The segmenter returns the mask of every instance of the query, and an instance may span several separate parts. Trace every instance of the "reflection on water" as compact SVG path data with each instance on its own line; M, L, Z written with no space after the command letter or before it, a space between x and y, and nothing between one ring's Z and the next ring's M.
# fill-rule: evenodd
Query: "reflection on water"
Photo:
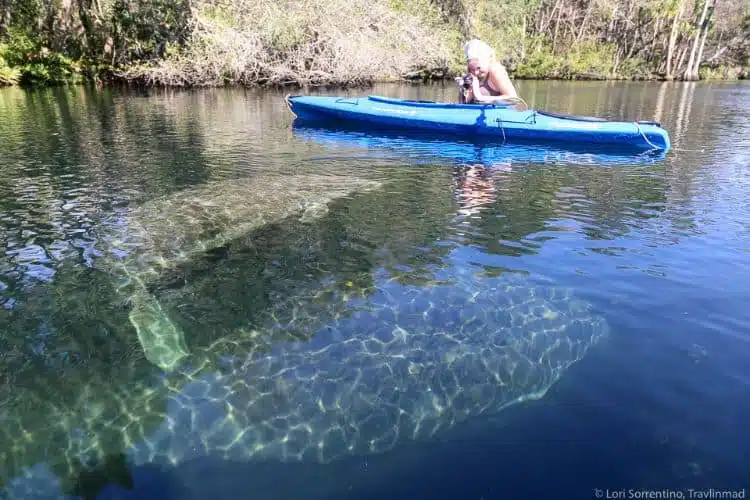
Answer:
M536 497L589 495L594 487L731 487L744 476L740 458L748 452L743 415L748 411L748 289L750 242L747 220L749 87L732 83L518 82L528 104L557 112L660 121L670 131L675 149L665 156L618 156L601 152L469 143L406 135L293 126L281 93L238 90L131 92L82 88L0 92L0 139L5 147L0 163L0 332L0 479L11 498L55 498L61 493L111 499L130 488L135 496L148 494L141 471L180 475L191 464L211 460L217 477L235 471L216 491L234 499L245 474L275 478L259 498L413 497L417 492L400 488L394 464L416 453L425 469L436 469L436 459L460 456L473 475L470 486L442 466L444 480L426 472L412 487L456 497ZM182 334L185 357L167 374L148 361L145 338L165 339L167 330ZM421 99L452 98L452 88L439 86L381 86L366 93ZM114 237L129 236L138 249L123 270L113 265ZM181 475L169 498L205 497L205 488ZM499 430L486 415L511 415L505 404L532 399ZM376 179L378 189L338 192L338 185ZM521 479L544 465L550 487ZM139 278L138 294L118 292L127 276ZM306 178L338 194L318 196ZM361 468L367 463L368 479L343 472ZM605 462L608 470L585 476Z
M460 208L458 212L462 217L469 217L479 212L492 203L495 199L495 182L500 182L502 178L492 173L499 171L502 172L509 172L513 168L508 164L494 164L489 167L482 165L470 165L460 168L460 172L457 180L457 195L460 201Z
M375 131L352 125L315 125L295 120L293 127L295 136L308 142L324 145L329 151L354 154L361 158L364 150L371 158L395 157L416 164L451 161L458 163L481 164L487 166L495 164L519 164L540 163L560 165L592 165L606 167L625 165L649 165L661 163L667 154L662 150L646 151L639 153L627 152L608 146L574 144L541 146L532 144L514 143L484 139L471 139L432 134L422 131L401 130Z

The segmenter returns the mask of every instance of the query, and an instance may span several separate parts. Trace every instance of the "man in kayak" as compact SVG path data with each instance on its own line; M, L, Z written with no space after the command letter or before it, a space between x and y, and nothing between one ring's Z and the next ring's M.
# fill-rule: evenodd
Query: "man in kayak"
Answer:
M457 77L456 81L459 86L459 103L488 103L502 101L512 98L517 98L517 93L504 66L499 62L495 60L495 54L493 49L483 41L474 39L464 45L468 73L463 77Z

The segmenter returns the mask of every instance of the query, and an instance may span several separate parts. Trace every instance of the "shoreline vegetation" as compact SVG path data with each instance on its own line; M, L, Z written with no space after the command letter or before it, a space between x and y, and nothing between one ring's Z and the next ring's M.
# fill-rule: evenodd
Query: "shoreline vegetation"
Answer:
M750 2L743 0L512 0L503 3L489 0L0 0L0 85L45 86L94 82L98 84L123 83L148 86L193 87L234 85L251 86L359 86L378 82L444 80L465 71L461 44L474 36L489 42L514 79L681 80L750 78Z

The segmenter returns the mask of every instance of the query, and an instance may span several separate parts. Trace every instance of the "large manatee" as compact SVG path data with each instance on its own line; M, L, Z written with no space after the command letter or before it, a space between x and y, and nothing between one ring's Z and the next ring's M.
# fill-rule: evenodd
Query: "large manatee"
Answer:
M497 412L514 403L542 397L554 382L608 331L604 319L591 314L591 305L573 297L568 290L532 286L521 278L483 278L465 277L426 287L404 285L394 282L382 283L368 299L351 299L348 312L320 326L309 341L269 345L179 386L179 393L171 393L168 415L159 431L136 438L141 444L131 449L134 463L179 463L204 454L217 454L226 459L259 459L329 462L345 455L385 452L406 441L429 438L472 417ZM264 332L254 332L261 339Z
M435 181L435 173L424 174L433 184L419 183L420 189L371 191L365 202L331 206L333 213L320 224L299 225L294 217L241 234L219 260L182 255L186 248L200 248L189 241L154 246L176 248L166 268L152 260L151 241L136 238L137 247L127 257L144 256L145 260L126 264L146 278L140 292L162 308L161 316L187 333L191 351L169 373L136 358L103 371L93 358L62 373L56 365L49 369L65 380L65 395L58 386L47 391L45 381L16 388L0 413L0 481L10 498L55 498L80 489L81 477L98 476L117 481L109 469L134 464L177 464L206 455L236 460L329 462L343 456L385 452L413 440L425 439L470 419L499 412L508 405L540 396L607 331L607 324L569 290L537 285L523 275L481 276L456 268L449 246L435 245L447 220L455 212L447 180ZM430 203L413 203L415 215L391 200L420 195ZM281 271L272 274L257 293L247 293L277 261ZM132 338L128 327L107 342ZM166 229L151 234L185 234L179 229ZM179 213L179 204L167 204L167 212ZM333 184L326 175L320 182L330 189ZM116 315L125 323L127 311L117 311ZM256 308L258 295L269 299ZM418 173L408 172L409 187Z
M135 329L147 359L164 370L174 369L189 353L182 331L170 320L159 303L148 290L148 286L165 271L209 250L220 247L241 236L248 234L258 227L298 215L305 221L324 214L327 202L357 192L378 188L379 182L350 175L322 175L305 173L296 175L258 174L250 178L210 183L148 202L129 212L114 216L108 225L119 229L110 240L110 251L105 258L103 267L112 271L117 277L120 292L127 297L130 309L129 319Z
M348 455L382 453L409 441L428 439L469 419L500 412L506 406L541 396L609 330L604 319L593 314L591 305L574 297L569 290L535 285L523 276L482 277L452 270L431 286L405 285L381 276L376 279L374 293L354 298L338 292L331 300L340 310L320 321L309 341L273 342L279 326L270 321L267 328L236 332L236 336L253 336L256 348L227 355L226 340L196 350L172 372L148 379L89 381L76 403L34 429L6 418L3 430L23 440L10 454L55 442L54 456L63 456L68 468L55 467L56 474L75 476L82 468L99 466L118 454L124 454L129 463L175 465L206 455L233 460L309 461L326 463ZM37 472L31 469L5 484L11 497L29 498L33 488L44 492L44 464ZM302 316L308 308L308 299L300 299L297 309ZM226 354L218 361L216 351Z

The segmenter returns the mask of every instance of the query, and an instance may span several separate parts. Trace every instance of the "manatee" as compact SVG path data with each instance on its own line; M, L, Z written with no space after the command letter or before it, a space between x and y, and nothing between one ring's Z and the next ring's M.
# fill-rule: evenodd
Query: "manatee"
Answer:
M379 187L379 182L350 175L325 175L305 173L296 175L256 174L252 178L215 182L182 191L172 195L147 202L130 211L112 216L107 227L118 228L114 236L108 236L110 249L101 265L112 272L117 279L119 292L124 295L130 308L129 318L148 360L163 370L173 370L189 353L183 334L164 311L161 305L149 291L149 285L167 270L208 251L222 246L260 227L297 215L303 223L325 215L327 204L332 200Z
M572 364L582 359L589 349L609 333L607 321L594 313L592 305L575 297L569 289L539 286L520 274L485 277L452 270L430 286L411 285L380 277L369 295L353 298L339 293L330 300L341 313L325 315L317 324L306 322L315 332L305 341L273 342L274 330L284 326L271 324L252 331L236 331L234 337L251 336L258 340L256 347L228 353L225 348L229 338L198 350L171 372L134 380L89 380L74 405L50 410L56 416L32 427L6 415L2 432L21 437L22 442L6 458L24 460L44 470L54 460L43 452L50 442L56 443L53 456L63 455L68 469L55 468L56 474L76 475L81 468L95 468L121 453L130 465L151 464L174 466L205 455L236 461L261 461L329 463L347 456L383 453L410 442L428 440L471 419L497 414L510 405L541 398ZM9 496L21 498L34 488L53 488L56 480L30 469L7 483ZM36 462L21 453L39 446ZM304 299L297 304L300 316L311 309Z
M471 418L499 412L508 405L539 398L609 330L605 320L591 314L591 305L573 297L569 290L531 286L522 279L503 278L418 287L391 282L380 285L368 299L352 300L351 310L319 327L309 341L278 344L259 349L180 386L179 394L169 394L169 418L149 436L139 436L141 444L130 451L134 463L176 464L208 453L229 460L263 460L330 462L345 456L386 452L407 441L428 439Z

